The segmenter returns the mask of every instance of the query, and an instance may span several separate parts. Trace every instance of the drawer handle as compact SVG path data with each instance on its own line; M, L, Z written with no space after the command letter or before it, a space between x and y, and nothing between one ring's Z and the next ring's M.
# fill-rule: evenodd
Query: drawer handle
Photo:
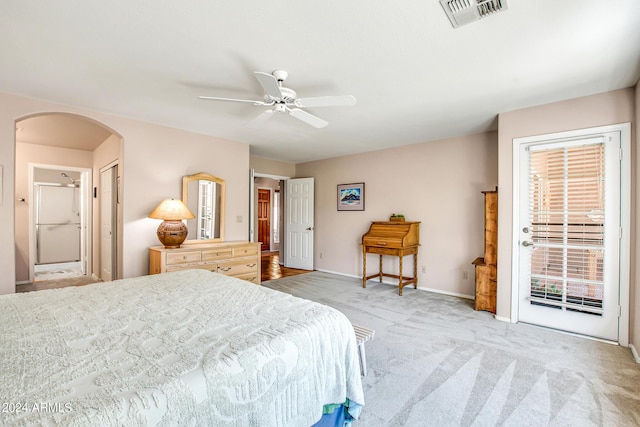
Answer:
M258 264L254 263L252 264L248 264L245 266L250 267L251 267L251 268L256 266Z
M377 242L377 244L382 246L386 246L387 243L385 242Z
M219 270L227 272L226 271L232 270L231 269L231 267L225 267L227 268L220 267Z

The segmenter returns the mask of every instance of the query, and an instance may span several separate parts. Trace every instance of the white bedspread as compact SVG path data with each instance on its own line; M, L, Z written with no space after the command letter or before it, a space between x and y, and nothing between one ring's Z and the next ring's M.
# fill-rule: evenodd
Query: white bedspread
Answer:
M364 405L354 332L348 319L337 310L240 280L202 270L190 270L76 287L11 295L0 297L0 402L0 425L56 424L81 426L134 425L253 426L309 426L320 418L323 404L344 402L346 398Z

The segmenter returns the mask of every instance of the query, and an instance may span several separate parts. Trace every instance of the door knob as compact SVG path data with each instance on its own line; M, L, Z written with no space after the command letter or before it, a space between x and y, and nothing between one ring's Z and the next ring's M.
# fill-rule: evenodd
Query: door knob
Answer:
M527 246L532 246L533 244L533 242L529 241L523 241L522 244L522 246L529 247Z
M307 227L306 230L309 231L313 230L313 227Z

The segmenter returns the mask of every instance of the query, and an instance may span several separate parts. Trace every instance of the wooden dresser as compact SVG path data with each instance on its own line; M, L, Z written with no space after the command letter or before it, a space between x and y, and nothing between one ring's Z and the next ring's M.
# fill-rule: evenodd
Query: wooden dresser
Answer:
M363 274L362 279L364 288L366 288L366 281L371 278L378 277L381 283L383 277L390 277L398 279L399 295L402 295L402 290L404 286L411 284L417 289L417 259L419 244L419 222L389 221L375 221L371 223L368 231L362 237L363 265ZM383 255L386 255L398 257L399 267L399 275L383 273L382 262ZM379 272L375 274L367 276L366 269L366 259L368 253L379 255ZM407 277L403 275L403 258L408 255L413 255L413 277Z
M489 311L495 314L496 310L497 276L497 224L498 202L498 195L497 191L486 191L482 192L485 198L484 205L484 256L475 259L472 264L475 266L475 310L482 310Z
M248 242L225 242L217 243L190 244L177 249L167 249L162 246L150 247L149 252L149 274L154 274L187 269L205 269L246 280L257 284L261 283L261 262L260 243Z

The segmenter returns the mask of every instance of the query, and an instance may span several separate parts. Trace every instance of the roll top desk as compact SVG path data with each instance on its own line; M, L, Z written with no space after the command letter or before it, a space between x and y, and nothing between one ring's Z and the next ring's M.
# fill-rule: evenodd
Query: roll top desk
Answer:
M368 279L378 277L381 284L383 277L389 277L398 279L399 295L402 295L402 290L404 286L412 284L417 288L418 279L417 270L417 258L419 245L419 226L420 222L390 221L373 221L368 230L362 237L363 265L363 288L366 288L366 283ZM383 273L382 259L383 255L393 256L398 257L399 267L399 275ZM367 276L367 254L375 254L379 255L379 269L378 273ZM403 275L403 258L408 255L413 255L413 277L408 277Z

